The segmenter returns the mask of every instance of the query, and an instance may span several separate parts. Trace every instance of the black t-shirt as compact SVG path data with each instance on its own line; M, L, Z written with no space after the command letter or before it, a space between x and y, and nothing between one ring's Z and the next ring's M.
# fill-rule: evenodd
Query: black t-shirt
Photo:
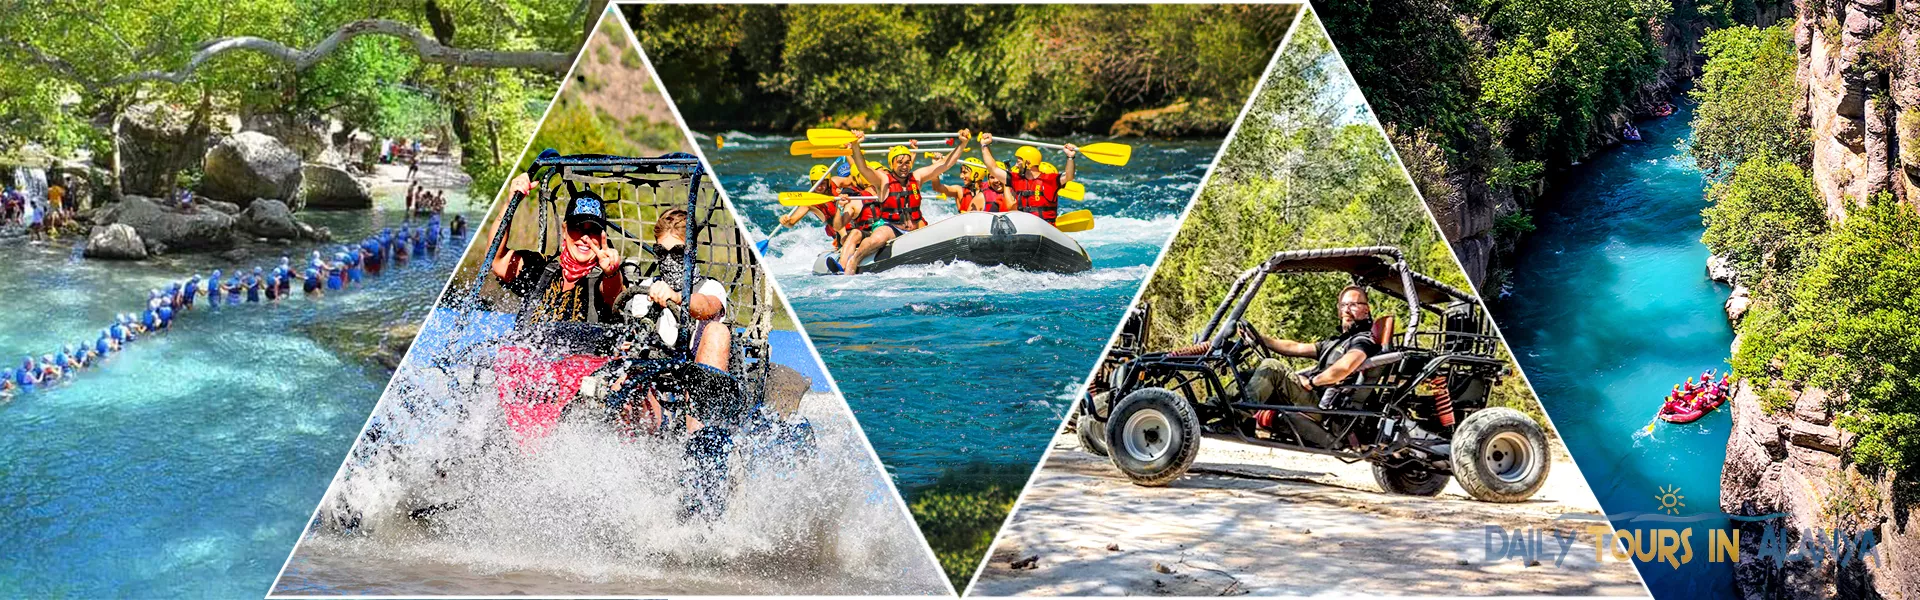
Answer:
M1313 376L1324 371L1350 351L1359 350L1369 357L1379 354L1382 349L1372 334L1373 322L1369 320L1355 323L1350 329L1338 336L1316 343L1315 348L1319 363L1312 372ZM1354 375L1349 375L1349 381Z
M503 285L507 291L534 305L526 312L534 321L559 322L566 321L589 322L588 302L594 307L598 323L617 323L618 315L611 305L612 299L602 297L599 288L601 274L597 268L577 282L571 290L563 290L560 273L554 273L551 282L544 290L538 289L549 267L558 269L553 260L529 250L519 250L514 253L520 260L521 266L517 276Z

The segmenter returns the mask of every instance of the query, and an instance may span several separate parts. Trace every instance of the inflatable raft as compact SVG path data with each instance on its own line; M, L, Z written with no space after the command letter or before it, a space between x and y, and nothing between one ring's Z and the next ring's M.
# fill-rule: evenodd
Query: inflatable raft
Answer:
M1666 422L1680 424L1690 423L1698 420L1722 404L1728 399L1732 392L1731 386L1722 381L1708 390L1700 392L1706 396L1691 408L1675 411L1669 411L1664 405L1657 416Z
M1090 258L1080 243L1037 216L1023 212L990 213L974 212L950 217L896 238L862 261L858 271L862 273L878 272L901 266L957 261L964 261L987 266L1004 265L1024 270L1065 273L1081 272L1091 268ZM836 274L827 261L835 253L829 252L818 256L812 271L817 275Z

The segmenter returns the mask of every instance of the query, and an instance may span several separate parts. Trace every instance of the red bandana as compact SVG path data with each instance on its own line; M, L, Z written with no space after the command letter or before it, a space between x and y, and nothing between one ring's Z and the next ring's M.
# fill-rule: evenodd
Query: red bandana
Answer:
M573 258L569 249L563 247L560 253L559 260L564 280L570 283L575 282L587 275L592 268L596 266L596 261L579 262Z

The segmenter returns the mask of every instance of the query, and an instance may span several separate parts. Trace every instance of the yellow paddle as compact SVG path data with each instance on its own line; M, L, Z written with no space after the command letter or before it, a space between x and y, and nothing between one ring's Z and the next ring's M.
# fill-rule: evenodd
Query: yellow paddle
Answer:
M821 148L806 140L800 140L793 142L790 146L790 154L796 156L809 154L815 152Z
M1078 152L1094 162L1115 166L1125 166L1130 159L1132 149L1129 145L1109 142L1101 142L1078 147ZM1054 149L1061 149L1065 146L1057 144L1009 138L995 138L995 140L1015 144Z
M1055 219L1054 226L1062 232L1078 232L1093 229L1094 225L1094 219L1089 210L1079 210L1060 215Z
M1084 186L1078 182L1068 182L1059 190L1058 195L1064 197L1077 201L1084 200L1085 191Z
M818 146L841 146L853 141L854 137L851 131L841 129L823 128L814 128L807 130L807 140ZM888 134L870 133L865 137L877 140L896 139L928 139L955 138L958 134L950 133L902 133Z
M778 196L779 202L785 206L812 206L834 201L835 196L810 192L780 192ZM850 198L864 201L877 200L876 196L854 196Z

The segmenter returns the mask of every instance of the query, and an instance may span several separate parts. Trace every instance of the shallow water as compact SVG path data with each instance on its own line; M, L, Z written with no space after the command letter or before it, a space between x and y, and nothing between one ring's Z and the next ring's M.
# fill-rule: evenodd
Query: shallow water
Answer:
M831 245L815 218L797 229L778 232L771 245L769 264L877 452L904 491L933 483L945 469L977 463L1014 465L1025 470L1035 464L1145 276L1213 158L1220 140L1128 141L1136 150L1125 168L1087 162L1077 169L1088 193L1084 202L1063 201L1062 211L1091 209L1097 228L1072 235L1086 247L1095 268L1068 276L958 263L901 268L855 277L814 276L811 262ZM776 192L802 189L807 168L826 161L788 155L789 137L726 132L726 149L716 150L711 136L696 136L736 209L761 236L770 231L787 209L776 204ZM923 206L930 221L953 214L952 204L929 195ZM958 182L957 169L944 176L948 183ZM1011 154L1011 145L999 144L995 149Z
M1661 513L1660 488L1677 487L1683 500L1678 514L1718 513L1720 477L1730 425L1728 410L1718 410L1692 424L1647 427L1671 386L1710 368L1724 372L1733 335L1720 307L1731 289L1707 279L1700 212L1706 206L1704 177L1684 153L1692 107L1682 107L1674 116L1640 124L1645 141L1602 153L1567 177L1556 197L1545 199L1535 217L1538 228L1520 248L1510 296L1497 302L1493 311L1551 418L1616 527L1652 529L1671 525L1624 522L1637 514ZM1695 560L1677 570L1664 565L1643 565L1640 571L1656 597L1731 598L1731 567L1706 561L1702 527L1721 527L1719 520L1695 524Z
M440 255L367 279L361 286L316 302L297 298L277 305L253 304L208 311L204 302L176 319L172 331L140 339L99 367L82 372L65 384L0 402L0 549L0 596L237 597L264 593L388 378L385 370L318 343L317 325L338 336L337 325L375 337L381 325L420 319L446 280L457 250L443 240ZM75 259L70 237L54 245L0 245L0 294L9 310L0 312L0 354L10 361L93 338L115 313L142 309L147 290L198 272L275 264L283 250L268 247L239 265L211 255L179 255L134 264ZM301 218L331 228L337 240L353 240L401 220L402 210L301 213ZM297 257L320 245L298 244L284 249ZM450 192L450 210L467 206ZM397 207L398 199L381 198L381 207Z
M713 520L681 519L683 447L677 439L626 438L589 427L564 427L536 441L503 442L509 438L491 370L473 380L464 366L446 372L430 363L477 364L490 354L504 328L461 324L453 310L436 312L372 419L379 440L360 443L278 584L278 594L712 594L716 593L921 594L946 592L944 579L857 433L843 403L832 393L811 392L802 401L800 413L813 427L811 451L773 434L737 434L726 508ZM775 355L811 358L798 336L778 336ZM432 513L428 528L407 516L423 505L452 507ZM798 371L818 373L818 367L797 363Z

